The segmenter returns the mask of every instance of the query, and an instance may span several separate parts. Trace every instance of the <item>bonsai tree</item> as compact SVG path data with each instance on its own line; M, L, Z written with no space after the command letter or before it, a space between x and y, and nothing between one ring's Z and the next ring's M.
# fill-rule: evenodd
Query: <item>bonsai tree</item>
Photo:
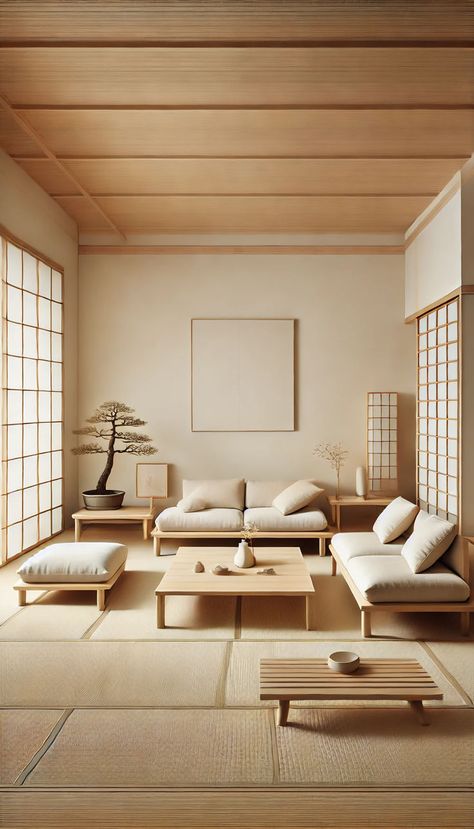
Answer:
M151 455L157 453L157 449L150 444L151 438L146 434L129 431L127 427L142 427L146 422L134 416L135 410L127 405L116 401L108 401L100 405L92 416L85 421L89 424L72 432L75 434L82 435L106 441L106 447L96 442L85 443L72 449L73 454L80 455L105 453L107 457L105 467L99 478L96 487L96 494L107 494L106 485L112 470L116 454ZM116 444L117 440L122 448L117 448Z

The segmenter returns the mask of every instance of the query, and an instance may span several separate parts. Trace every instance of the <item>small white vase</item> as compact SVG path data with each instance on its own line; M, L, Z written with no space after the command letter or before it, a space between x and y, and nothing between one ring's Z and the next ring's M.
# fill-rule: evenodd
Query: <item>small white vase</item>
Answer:
M237 568L243 569L253 567L255 563L255 559L251 549L247 542L243 539L239 544L236 553L234 557L234 563Z
M366 471L364 467L357 467L356 472L356 483L355 487L357 496L363 497L365 498L367 494L367 488Z

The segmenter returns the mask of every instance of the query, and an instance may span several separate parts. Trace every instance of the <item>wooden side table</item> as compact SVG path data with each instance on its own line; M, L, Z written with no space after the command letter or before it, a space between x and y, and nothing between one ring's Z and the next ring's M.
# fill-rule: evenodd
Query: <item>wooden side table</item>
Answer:
M157 511L151 512L149 505L144 506L125 506L115 510L91 510L83 508L71 515L75 522L75 541L79 541L83 524L103 523L118 524L141 523L143 527L143 537L146 541L150 536L151 530Z
M385 507L391 503L396 496L390 497L369 497L365 498L361 496L353 495L343 495L338 498L334 495L330 495L328 498L332 513L332 524L336 525L339 531L341 528L341 508L346 506L351 507L376 506Z
M349 674L342 674L332 671L323 659L303 658L299 659L260 659L260 700L278 700L279 706L277 723L281 726L287 725L290 700L406 700L422 725L427 725L428 721L423 705L423 700L439 700L443 698L443 694L427 671L415 659L362 659L360 668L356 672Z

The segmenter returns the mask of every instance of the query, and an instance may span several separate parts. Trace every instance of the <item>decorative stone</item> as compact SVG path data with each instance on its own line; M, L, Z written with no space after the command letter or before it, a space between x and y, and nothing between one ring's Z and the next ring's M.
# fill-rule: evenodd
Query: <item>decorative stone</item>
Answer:
M258 575L265 575L269 576L276 575L276 571L271 567L267 568L264 568L260 570L256 571Z
M197 573L201 573L205 571L204 565L203 565L201 561L197 561L194 566L194 572Z
M228 567L223 566L219 564L218 564L213 568L212 572L216 575L227 575L231 572Z

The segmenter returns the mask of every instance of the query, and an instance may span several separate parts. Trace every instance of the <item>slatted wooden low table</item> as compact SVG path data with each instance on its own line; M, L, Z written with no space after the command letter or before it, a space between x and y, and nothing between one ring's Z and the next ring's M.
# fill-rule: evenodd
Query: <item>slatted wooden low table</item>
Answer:
M432 678L416 660L386 659L364 659L356 672L347 675L338 673L330 669L325 659L261 659L260 664L260 700L277 699L279 703L278 716L278 725L284 726L287 724L290 700L403 700L407 701L422 725L429 725L423 705L423 700L443 699L443 694Z

